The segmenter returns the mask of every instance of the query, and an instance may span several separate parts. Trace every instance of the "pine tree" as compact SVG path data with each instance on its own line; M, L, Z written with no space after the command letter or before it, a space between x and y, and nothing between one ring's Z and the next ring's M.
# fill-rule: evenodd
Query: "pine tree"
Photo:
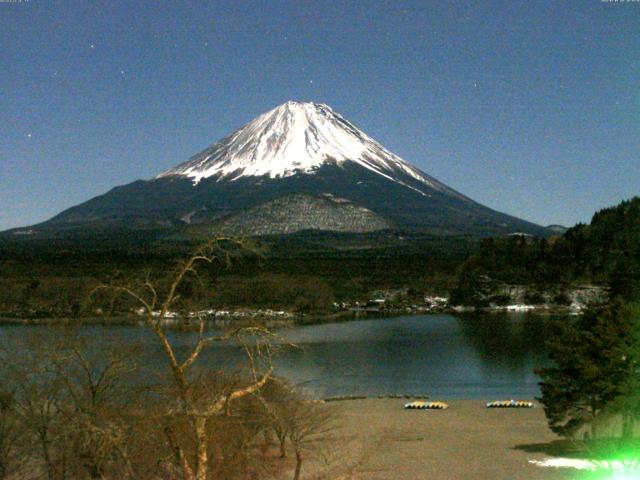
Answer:
M622 313L620 304L616 303L610 305L591 308L582 316L572 321L557 322L555 333L547 343L550 356L554 366L537 370L542 379L540 384L542 396L539 400L543 405L551 430L563 436L572 436L585 425L590 425L592 438L597 437L597 419L600 414L621 401L633 386L634 371L630 366L632 359L631 351L638 350L633 333L634 325L630 318Z
M633 435L636 421L640 418L640 303L619 303L616 309L616 314L618 321L626 325L628 333L622 343L622 356L625 374L620 389L620 394L611 407L622 416L622 438L628 441Z

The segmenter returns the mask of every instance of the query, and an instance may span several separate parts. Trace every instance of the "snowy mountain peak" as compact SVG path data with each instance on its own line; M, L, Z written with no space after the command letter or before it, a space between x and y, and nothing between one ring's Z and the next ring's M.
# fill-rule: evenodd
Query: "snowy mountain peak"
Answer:
M243 177L257 177L282 178L300 174L314 174L322 165L329 164L341 165L347 162L353 162L390 180L427 195L420 187L421 184L437 190L458 194L436 180L430 177L387 150L325 104L306 102L289 101L259 116L230 135L176 167L155 177L187 176L197 183L204 179L215 176L219 180L233 181ZM417 186L409 186L402 178L408 176L418 181Z

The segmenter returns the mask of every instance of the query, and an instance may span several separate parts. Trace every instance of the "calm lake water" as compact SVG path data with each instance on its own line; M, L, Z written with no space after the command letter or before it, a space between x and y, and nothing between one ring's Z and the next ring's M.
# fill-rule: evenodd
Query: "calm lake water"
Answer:
M502 315L490 314L458 317L449 315L426 315L384 319L356 320L342 323L302 326L281 330L278 334L299 347L285 350L275 360L276 372L318 397L352 394L376 395L387 394L423 394L441 398L531 398L540 394L533 368L547 363L543 345L549 317L519 314ZM80 334L104 343L113 342L136 350L135 354L149 357L144 360L161 367L164 359L155 339L143 328L116 326L88 326L82 328ZM203 364L215 369L240 364L244 358L241 349L228 345L211 348L202 359ZM0 334L6 341L15 335L22 337L29 331L42 331L45 327L5 326L0 329ZM174 341L185 347L193 341L193 335L175 332Z

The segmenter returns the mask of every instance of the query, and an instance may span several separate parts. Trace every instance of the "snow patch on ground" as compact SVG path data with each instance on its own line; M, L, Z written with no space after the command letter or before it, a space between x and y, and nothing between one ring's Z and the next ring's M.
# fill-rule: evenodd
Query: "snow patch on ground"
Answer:
M192 216L197 212L195 210L183 215L180 219L181 221L190 225Z
M592 461L583 459L567 458L548 458L541 460L529 460L530 463L540 467L561 468L571 468L581 470L594 470L598 468Z
M626 473L632 473L640 478L640 464L636 461L631 462L613 461L597 461L585 459L554 457L550 457L542 460L529 460L530 463L539 467L556 468L570 468L579 470L613 472Z

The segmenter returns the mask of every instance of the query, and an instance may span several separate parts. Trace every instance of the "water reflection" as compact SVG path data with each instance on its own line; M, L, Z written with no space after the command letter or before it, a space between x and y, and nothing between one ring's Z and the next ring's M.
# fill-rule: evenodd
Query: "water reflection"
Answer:
M336 324L304 326L279 331L284 341L296 344L297 348L286 349L276 360L276 372L307 389L312 395L323 396L347 394L424 394L449 398L533 397L538 394L537 380L532 369L545 361L543 348L546 320L540 316L482 315L458 317L447 315L424 315L389 319L361 320ZM95 338L102 342L109 337L135 350L135 355L142 355L144 363L159 371L165 367L165 361L155 338L144 329L131 327L91 327L83 327L81 335ZM243 364L243 353L238 347L221 345L206 352L202 357L202 366L213 369L227 368ZM175 333L173 338L179 346L177 352L186 351L194 336L186 333ZM40 327L2 327L0 333L5 340L11 333L21 335Z
M553 318L523 313L508 314L504 313L494 313L492 314L478 314L466 315L457 317L467 341L473 347L483 363L491 367L496 365L502 368L518 370L529 364L532 358L542 363L546 360L544 345L549 323Z
M322 395L351 394L423 393L451 397L486 398L496 396L534 396L538 394L537 379L533 373L534 367L545 362L543 346L546 320L532 316L479 316L458 318L447 315L423 316L378 320L358 321L339 325L303 327L291 331L287 337L304 347L302 352L290 352L279 360L278 367L285 375Z

